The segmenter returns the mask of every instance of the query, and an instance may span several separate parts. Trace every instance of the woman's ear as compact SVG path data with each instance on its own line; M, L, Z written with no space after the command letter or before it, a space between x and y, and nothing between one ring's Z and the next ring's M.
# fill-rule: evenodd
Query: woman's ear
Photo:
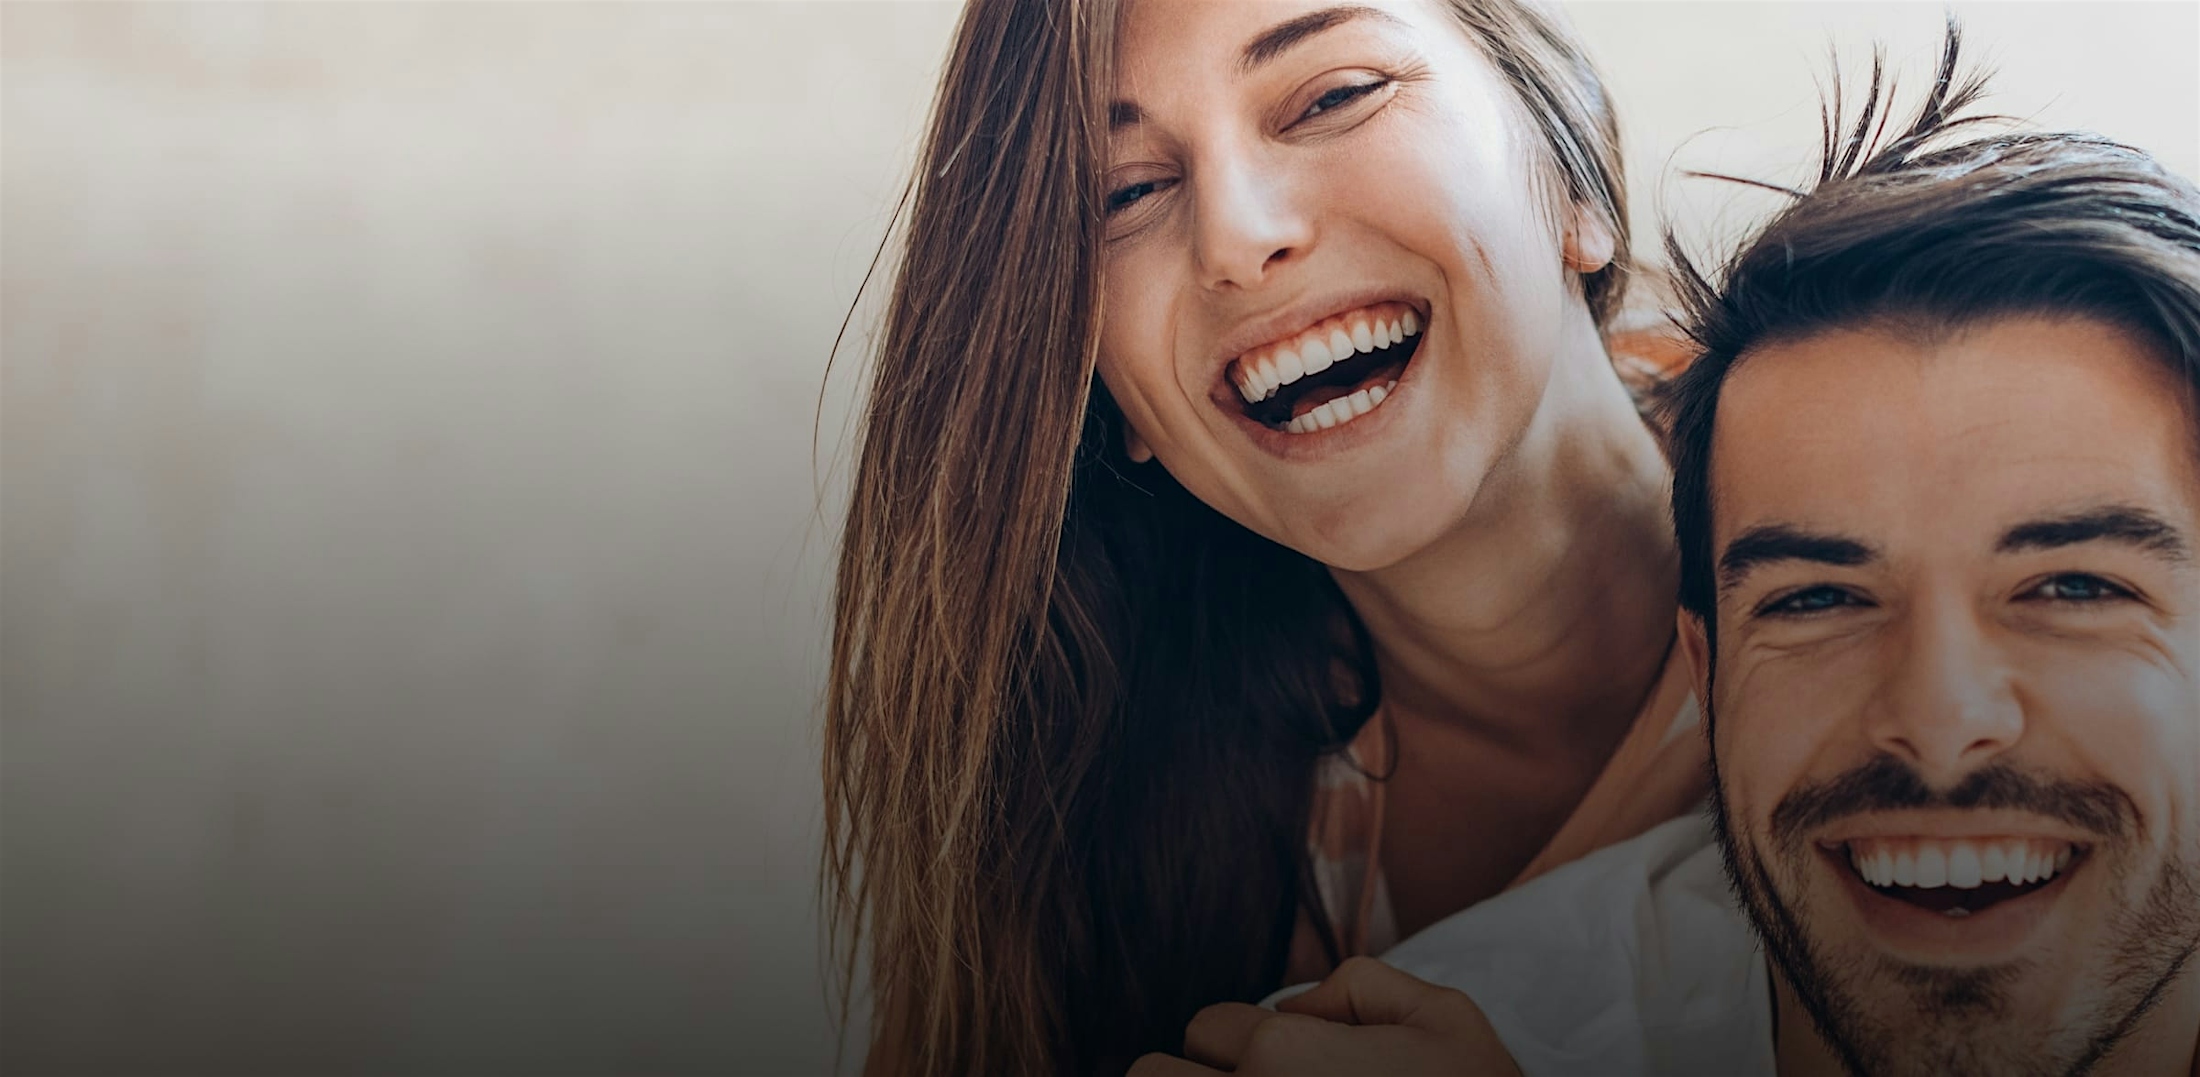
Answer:
M1153 460L1153 450L1138 433L1126 417L1122 427L1126 454L1133 463L1143 464Z
M1569 270L1584 274L1597 272L1611 263L1616 247L1616 238L1612 226L1598 213L1584 205L1576 204L1572 209L1562 245L1563 261Z

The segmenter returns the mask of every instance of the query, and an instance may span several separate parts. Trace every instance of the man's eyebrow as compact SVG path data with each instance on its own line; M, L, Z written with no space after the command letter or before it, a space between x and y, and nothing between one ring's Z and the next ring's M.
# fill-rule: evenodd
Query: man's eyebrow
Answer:
M1371 17L1397 24L1403 23L1396 16L1377 8L1359 4L1343 4L1314 11L1285 21L1263 32L1251 40L1242 50L1238 65L1241 74L1249 73L1301 42L1317 34L1354 20Z
M1785 524L1769 524L1749 528L1728 544L1718 562L1718 586L1722 593L1739 585L1753 571L1770 563L1798 561L1847 567L1868 563L1879 557L1879 552L1867 543L1837 535L1813 532Z
M2091 542L2110 542L2138 548L2179 562L2190 559L2190 542L2176 526L2150 510L2128 505L2110 505L2058 516L2028 521L2010 528L1997 543L1996 552L2005 553L2052 550Z

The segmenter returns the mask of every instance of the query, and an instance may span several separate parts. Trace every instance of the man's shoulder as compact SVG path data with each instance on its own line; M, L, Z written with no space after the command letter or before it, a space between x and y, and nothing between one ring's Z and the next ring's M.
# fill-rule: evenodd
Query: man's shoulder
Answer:
M1384 961L1421 978L1467 992L1486 1013L1527 1074L1605 1073L1770 1072L1770 1002L1765 967L1747 920L1732 898L1709 821L1699 814L1669 822L1432 925L1384 955Z

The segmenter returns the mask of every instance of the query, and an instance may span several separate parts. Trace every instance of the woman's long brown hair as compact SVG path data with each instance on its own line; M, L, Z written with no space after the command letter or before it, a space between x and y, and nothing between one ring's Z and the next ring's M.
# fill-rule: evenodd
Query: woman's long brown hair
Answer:
M1369 641L1323 565L1248 532L1191 497L1158 466L1132 466L1122 452L1119 414L1095 380L1103 226L1101 180L1116 10L1112 0L970 0L960 21L905 209L905 240L872 370L836 584L825 746L825 900L845 986L866 964L872 1013L870 1072L928 1074L1118 1072L1141 1052L1180 1047L1183 1025L1201 1005L1261 995L1279 983L1299 909L1313 910L1306 835L1314 762L1355 734L1380 698ZM1599 321L1616 305L1626 257L1616 130L1593 70L1565 30L1518 0L1455 0L1452 7L1520 95L1570 199L1603 211L1621 236L1621 257L1583 285Z

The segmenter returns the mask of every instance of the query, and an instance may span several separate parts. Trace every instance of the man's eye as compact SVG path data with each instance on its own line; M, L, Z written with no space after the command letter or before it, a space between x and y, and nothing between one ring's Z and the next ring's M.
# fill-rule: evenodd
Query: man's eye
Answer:
M1848 606L1865 604L1855 595L1844 589L1827 585L1811 587L1780 597L1765 605L1760 611L1763 615L1780 616L1802 616Z
M1105 203L1105 212L1111 216L1133 205L1144 198L1165 188L1169 182L1165 180L1150 180L1124 186L1108 194Z
M2081 573L2065 573L2051 577L2029 591L2025 597L2042 601L2070 603L2095 603L2133 597L2131 592L2097 576Z
M1390 79L1378 79L1370 82L1336 87L1317 98L1300 117L1302 121L1343 106L1358 98L1368 95L1388 85Z

